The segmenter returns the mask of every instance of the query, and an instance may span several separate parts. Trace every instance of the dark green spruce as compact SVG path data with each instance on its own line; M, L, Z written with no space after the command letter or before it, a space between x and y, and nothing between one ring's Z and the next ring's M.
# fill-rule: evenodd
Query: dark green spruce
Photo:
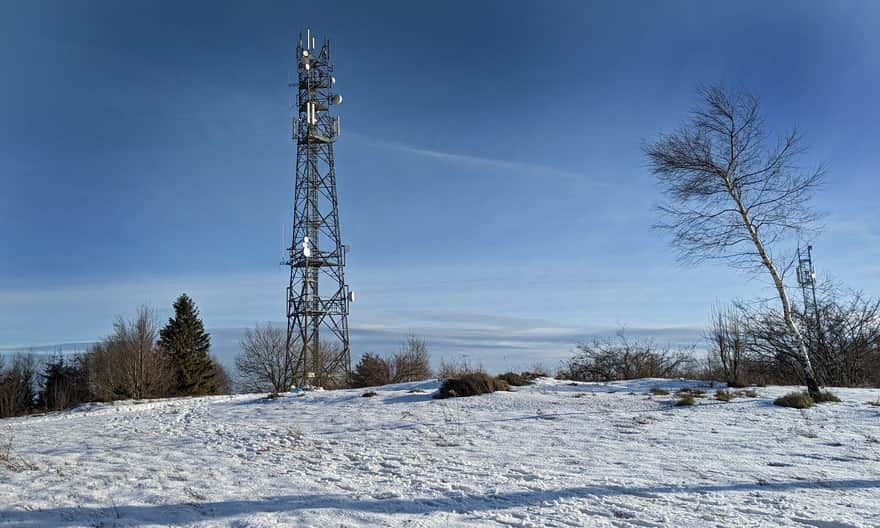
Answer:
M197 308L191 298L183 293L174 303L175 315L160 332L159 346L164 350L173 366L175 375L175 394L180 395L201 395L216 394L218 390L218 380L217 369L209 355L210 345L210 336L205 330Z

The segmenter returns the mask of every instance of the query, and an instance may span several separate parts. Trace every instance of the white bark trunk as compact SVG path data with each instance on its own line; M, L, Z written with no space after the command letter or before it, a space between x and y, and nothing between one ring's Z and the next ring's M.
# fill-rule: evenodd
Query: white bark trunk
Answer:
M792 308L783 280L774 263L766 251L764 246L739 195L728 180L728 191L735 202L763 264L769 272L772 278L783 308L783 315L785 324L795 339L805 376L805 380L809 391L814 392L818 391L818 383L810 359L806 342L798 326L794 320Z

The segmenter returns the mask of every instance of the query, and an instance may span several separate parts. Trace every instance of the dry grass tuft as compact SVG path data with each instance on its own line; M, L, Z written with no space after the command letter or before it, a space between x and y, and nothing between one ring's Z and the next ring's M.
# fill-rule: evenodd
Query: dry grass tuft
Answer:
M440 388L434 397L440 399L454 397L461 397L474 396L497 391L509 391L510 387L506 381L495 378L483 372L472 372L463 375L457 378L445 380Z
M814 404L814 400L810 396L810 395L804 392L792 392L774 400L774 404L778 406L801 409L811 408Z
M838 402L841 401L839 397L829 391L821 391L817 393L810 395L815 403Z

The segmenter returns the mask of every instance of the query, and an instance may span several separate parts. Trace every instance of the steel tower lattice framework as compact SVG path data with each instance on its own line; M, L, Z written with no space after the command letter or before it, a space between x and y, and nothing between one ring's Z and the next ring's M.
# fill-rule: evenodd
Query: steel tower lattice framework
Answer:
M799 246L797 250L798 263L797 268L797 279L803 295L804 317L808 320L811 315L813 315L815 328L815 340L811 339L811 348L817 350L825 344L823 335L819 308L816 293L816 283L817 279L815 270L812 259L812 245L808 245L805 256L801 251Z
M300 38L297 48L297 81L290 84L297 92L296 111L292 121L292 138L297 147L292 239L284 265L289 266L290 276L287 291L287 321L286 352L295 364L294 378L299 386L321 385L340 382L339 376L350 377L351 366L348 321L349 305L354 298L343 278L347 247L342 244L340 229L333 146L340 133L340 118L330 115L330 107L341 103L342 98L335 93L329 40L324 40L318 51L312 31L308 30Z

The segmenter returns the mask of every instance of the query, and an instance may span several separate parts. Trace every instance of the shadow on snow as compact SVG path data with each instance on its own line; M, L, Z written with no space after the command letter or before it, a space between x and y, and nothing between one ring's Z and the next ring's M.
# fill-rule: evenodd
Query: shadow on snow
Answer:
M330 509L368 513L421 515L437 512L468 512L498 510L556 500L630 495L639 497L654 498L664 494L720 492L745 492L759 490L766 492L779 492L797 489L833 489L840 490L880 488L880 480L855 480L798 481L769 483L746 483L687 486L649 486L628 488L623 486L587 486L541 491L517 491L497 494L477 495L460 494L434 498L412 499L400 498L361 500L342 494L310 495L291 495L249 500L231 500L219 502L191 502L174 504L100 507L62 507L31 511L0 511L0 523L24 527L47 526L80 526L84 522L105 519L125 521L126 525L135 526L144 524L187 523L259 513L278 513Z

